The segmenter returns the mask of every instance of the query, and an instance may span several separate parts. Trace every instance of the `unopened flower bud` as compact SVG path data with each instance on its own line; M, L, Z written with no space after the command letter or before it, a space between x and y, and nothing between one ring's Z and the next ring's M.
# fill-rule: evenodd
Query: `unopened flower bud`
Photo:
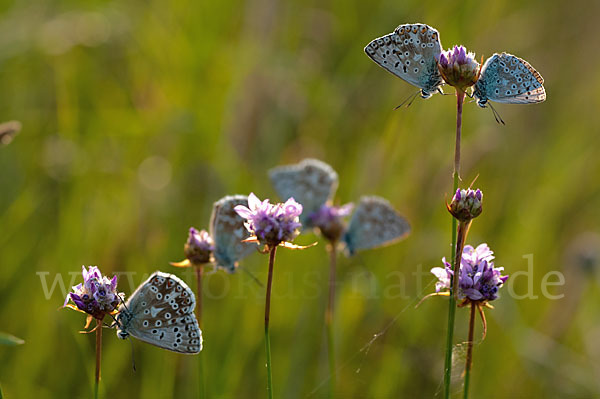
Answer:
M462 222L468 222L481 214L482 210L482 193L479 189L475 190L470 189L462 190L458 188L451 202L447 207L449 212L457 219Z

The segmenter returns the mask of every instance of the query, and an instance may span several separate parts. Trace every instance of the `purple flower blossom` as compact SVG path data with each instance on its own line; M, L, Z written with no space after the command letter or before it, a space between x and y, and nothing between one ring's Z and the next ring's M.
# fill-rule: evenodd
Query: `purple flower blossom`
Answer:
M447 51L443 51L439 56L438 65L441 75L448 84L464 91L468 87L472 85L477 81L479 73L479 65L474 57L474 53L467 53L466 49L462 46L455 46Z
M184 253L187 259L193 264L198 265L208 263L211 261L212 253L214 249L213 241L208 232L204 230L199 231L192 226L189 230L189 234L188 239L184 247Z
M325 204L317 211L309 215L309 219L311 224L319 229L322 235L330 241L338 241L342 235L346 228L343 218L349 215L352 211L354 206L351 202L340 207L332 206Z
M509 276L502 276L503 267L495 267L493 262L494 256L488 245L484 243L475 248L469 245L465 246L463 251L460 268L458 298L463 299L467 298L472 301L491 301L497 298L498 289L503 285ZM436 292L450 289L450 280L453 273L451 264L443 258L445 268L437 267L431 269L431 273L435 275L438 279L436 283Z
M80 310L91 315L95 318L100 320L104 318L105 314L110 313L117 309L119 303L123 298L123 294L117 292L117 275L110 280L105 276L103 276L98 268L94 266L90 266L88 270L82 265L83 283L72 287L73 291L67 295L63 307L65 307L70 299L76 306Z
M457 189L457 190L450 204L447 206L450 213L457 219L462 222L468 222L482 213L482 193L479 189L475 190L469 189Z
M285 203L270 204L268 199L262 201L252 193L248 197L248 207L241 205L236 206L234 209L240 216L246 219L245 225L249 232L258 239L261 244L273 247L278 245L283 242L291 242L300 232L301 223L299 221L299 216L302 212L302 206L292 198L288 199Z

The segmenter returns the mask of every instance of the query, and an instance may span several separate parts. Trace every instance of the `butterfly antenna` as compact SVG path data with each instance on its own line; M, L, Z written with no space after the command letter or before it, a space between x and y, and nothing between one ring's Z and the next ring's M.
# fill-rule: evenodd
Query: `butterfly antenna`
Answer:
M117 295L119 299L119 300L124 307L127 312L129 312L129 310L125 302L121 296L122 295Z
M113 324L112 324L108 327L112 328L116 325L120 326L120 325L116 318L113 314L109 314L109 315L113 320Z
M264 288L264 286L257 277L253 274L246 268L242 266L237 266L242 270L253 280L254 280L259 287Z
M488 103L489 106L492 111L496 121L498 124L505 125L505 123L499 114L492 105L491 103Z
M132 368L135 373L136 371L135 357L134 346L133 342L130 338L129 340L131 347L132 364Z
M401 103L401 104L394 108L394 110L397 110L402 107L406 104L406 108L410 107L410 106L413 102L417 96L420 92L421 91L418 91L413 94L409 96L406 100Z

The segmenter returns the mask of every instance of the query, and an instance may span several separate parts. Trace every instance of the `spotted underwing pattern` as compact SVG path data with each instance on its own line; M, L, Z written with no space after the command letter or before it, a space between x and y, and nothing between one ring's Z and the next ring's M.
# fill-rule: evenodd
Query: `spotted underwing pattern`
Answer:
M300 163L291 165L281 166L274 168L269 171L269 177L279 197L284 201L292 197L303 206L303 211L300 217L300 221L304 227L312 227L309 216L313 213L318 211L322 206L333 198L338 186L338 176L331 166L321 161L314 159L304 159Z
M543 102L546 98L546 93L543 85L544 81L542 77L528 62L508 53L496 54L487 59L482 68L480 76L478 80L475 84L473 94L477 100L477 104L484 109L489 100L501 103L514 103L518 104Z
M347 229L343 237L343 240L350 255L353 255L356 251L361 250L370 249L394 243L407 236L410 232L410 223L396 211L388 201L380 197L374 196L366 196L362 197L351 218Z
M231 273L235 271L239 261L257 250L257 243L251 242L241 242L251 236L244 224L246 220L236 213L234 208L238 205L248 206L247 196L243 195L233 195L227 196L214 203L210 223L209 232L213 240L214 247L213 256L216 267L222 268Z
M396 76L421 89L421 97L428 98L437 91L439 91L443 80L438 68L437 63L442 50L439 34L437 30L427 25L418 23L416 24L406 24L398 26L394 32L371 41L364 49L365 53L376 63Z
M122 339L132 336L140 340L164 349L185 354L196 354L202 350L202 334L193 311L196 303L193 291L180 279L174 275L157 271L138 287L125 304L120 306L116 319L117 327L117 336Z

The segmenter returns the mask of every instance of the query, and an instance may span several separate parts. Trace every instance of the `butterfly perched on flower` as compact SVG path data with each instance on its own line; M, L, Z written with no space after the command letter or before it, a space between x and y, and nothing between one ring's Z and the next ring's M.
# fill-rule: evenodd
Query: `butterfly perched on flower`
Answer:
M427 25L418 23L400 25L391 33L370 42L364 49L365 53L376 63L396 76L421 89L421 98L430 98L435 92L439 91L443 81L437 65L442 50L439 34L437 30Z
M444 82L454 86L458 80L456 74L462 64L478 67L473 54L465 52L463 46L455 46L453 51L443 52L438 31L426 24L404 24L396 28L394 32L371 41L365 48L365 53L376 63L396 76L421 89L421 96L426 99L439 90ZM507 53L495 54L488 58L480 70L468 71L473 80L462 89L474 83L473 94L480 107L486 107L488 101L519 104L543 102L546 98L543 78L527 61ZM454 72L448 75L448 71Z
M350 255L354 254L359 250L363 250L370 249L392 244L406 237L410 232L410 225L408 221L396 211L386 199L375 196L365 196L360 199L359 203L351 217L350 221L342 239Z
M157 271L138 287L125 303L119 307L119 312L116 316L117 336L122 339L132 336L140 340L164 349L185 354L196 354L202 350L202 335L194 311L196 303L193 291L180 279L173 275Z
M239 261L257 249L257 243L243 241L251 237L244 224L245 220L234 211L235 206L248 206L248 197L243 195L230 195L222 198L214 203L210 221L209 233L204 230L199 231L190 227L188 239L184 248L186 259L180 262L171 262L171 265L178 267L187 267L200 264L213 263L216 268L221 268L230 273L234 273Z
M277 193L281 199L286 200L292 197L303 206L303 211L300 217L300 221L304 227L312 227L309 215L318 211L321 206L333 198L338 186L338 175L330 166L323 162L315 159L305 159L298 164L275 167L269 171L269 177Z
M302 204L305 210L301 216L306 220L304 225L313 228L318 228L322 235L331 242L343 242L350 256L359 250L370 249L393 243L405 237L410 231L410 226L407 220L398 213L387 200L377 196L362 197L355 208L351 203L340 207L330 205L338 185L337 173L326 163L313 159L306 159L297 164L277 167L270 171L270 178L279 196L284 200L292 197ZM343 219L351 214L350 221L347 226Z
M214 242L213 260L216 266L222 268L231 273L235 271L238 261L256 251L258 247L256 243L250 242L243 242L251 236L245 226L245 220L234 210L237 205L248 206L248 196L242 195L227 196L214 203L210 223L210 235Z
M528 62L508 53L496 54L486 60L481 70L480 76L474 86L473 95L477 100L477 104L484 109L489 100L501 103L511 103L515 104L536 103L545 101L546 97L545 89L543 85L544 81L542 77Z

